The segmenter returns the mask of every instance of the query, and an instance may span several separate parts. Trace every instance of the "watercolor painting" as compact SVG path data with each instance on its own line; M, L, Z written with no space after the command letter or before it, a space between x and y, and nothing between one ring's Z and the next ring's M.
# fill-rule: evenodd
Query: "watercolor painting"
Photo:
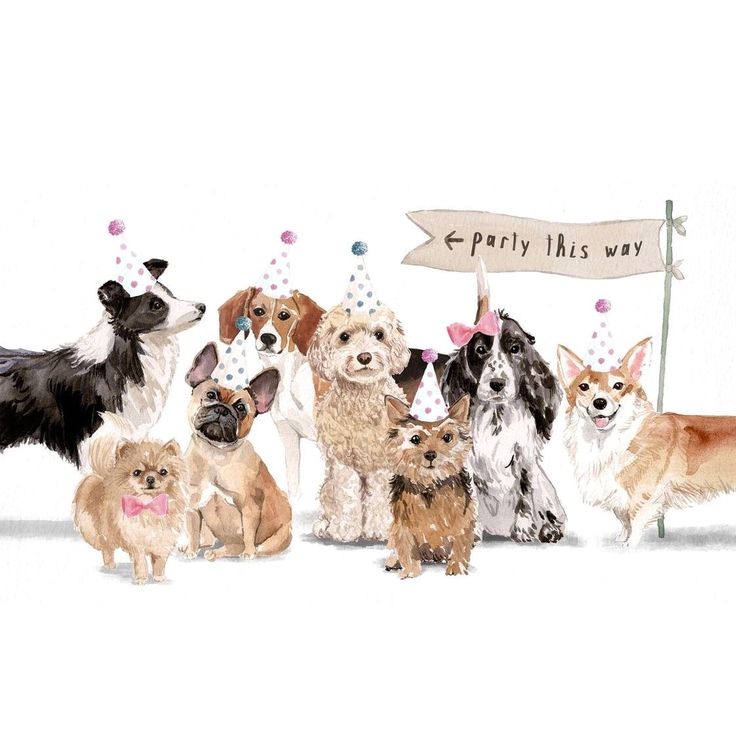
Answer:
M573 3L531 5L331 2L237 5L55 3L34 1L5 8L0 25L3 113L0 131L0 595L3 613L2 724L6 733L204 733L235 730L367 734L407 731L441 735L485 730L595 734L728 732L735 597L730 584L736 542L736 405L729 385L736 359L734 288L736 110L727 93L736 59L727 9L682 5L599 8ZM462 678L458 692L439 691L445 672Z

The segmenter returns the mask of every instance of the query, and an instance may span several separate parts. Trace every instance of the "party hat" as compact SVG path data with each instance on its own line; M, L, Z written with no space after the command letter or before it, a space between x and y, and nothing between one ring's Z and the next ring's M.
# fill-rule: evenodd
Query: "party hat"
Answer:
M448 415L448 408L442 396L433 364L438 358L437 351L428 349L422 352L422 359L427 365L422 379L410 409L410 414L414 419L427 422L434 422L444 420Z
M358 241L353 244L351 249L358 261L353 272L350 277L349 284L342 302L342 306L349 315L360 313L373 314L382 303L377 299L370 277L367 272L363 256L367 253L368 247L364 242Z
M125 225L122 220L112 220L108 226L108 232L115 238L115 278L126 290L132 296L139 296L150 291L156 283L156 280L138 257L135 252L130 249L124 237Z
M591 341L585 359L588 367L595 371L604 371L615 370L620 364L621 360L616 350L610 326L610 318L609 314L611 307L610 301L606 299L600 299L595 302L596 320L591 336Z
M297 238L296 233L286 230L281 235L281 242L256 284L265 295L280 299L286 299L292 296L290 265L290 246L296 242Z
M219 342L217 346L217 352L219 361L212 374L212 379L219 385L237 391L243 390L248 384L247 366L245 348L246 341L244 333L249 331L251 327L251 322L249 318L241 316L236 319L235 324L239 331L234 341L229 345Z

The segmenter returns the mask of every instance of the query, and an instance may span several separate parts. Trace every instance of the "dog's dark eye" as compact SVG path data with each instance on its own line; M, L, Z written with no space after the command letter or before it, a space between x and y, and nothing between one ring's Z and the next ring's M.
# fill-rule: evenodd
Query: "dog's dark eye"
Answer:
M165 468L161 468L163 469L160 469L159 473L161 476L165 476L168 475L168 470Z
M584 382L579 385L579 389L583 392L584 392L588 391L589 387L589 384Z
M206 398L209 400L216 400L217 398L217 393L213 390L211 390L206 393Z
M446 433L442 438L445 443L449 443L451 442L453 438L452 434L448 433Z
M247 412L246 406L243 403L239 401L234 406L237 412L242 414Z
M616 390L621 390L624 388L624 384L621 382L616 382L615 384L614 382L613 388Z
M259 317L264 316L266 312L264 311L266 310L261 307L255 307L253 311L254 315L255 315Z
M340 334L339 338L343 343L347 343L348 342L350 338L350 334L346 332L344 332Z
M277 315L280 320L285 321L289 319L291 315L287 312L286 311L282 311Z
M374 338L375 336L376 340L381 341L383 340L385 336L383 331L382 330L378 330L374 333Z
M140 469L135 469L132 474L134 477L138 477L140 476L142 472Z
M418 445L421 441L421 439L419 435L413 435L410 439L410 440L414 445Z
M478 355L482 355L486 354L487 350L485 346L481 344L477 346L475 351Z
M517 344L512 344L509 349L510 354L518 354L520 351L520 346Z
M164 308L163 307L164 305L162 301L158 299L154 298L155 299L152 299L150 303L150 307L152 311L159 311Z

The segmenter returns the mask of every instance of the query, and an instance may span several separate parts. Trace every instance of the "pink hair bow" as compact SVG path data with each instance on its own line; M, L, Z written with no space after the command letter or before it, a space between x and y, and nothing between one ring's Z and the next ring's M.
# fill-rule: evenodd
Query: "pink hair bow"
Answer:
M456 347L462 347L468 344L474 334L481 333L490 336L498 335L500 328L499 322L495 312L489 311L481 317L477 324L471 327L458 323L454 323L448 326L447 329L450 339Z
M153 498L150 502L141 501L138 496L130 495L124 495L122 498L122 508L123 512L126 517L134 517L140 514L142 511L147 510L159 516L165 516L168 512L168 506L169 498L167 494L163 493Z

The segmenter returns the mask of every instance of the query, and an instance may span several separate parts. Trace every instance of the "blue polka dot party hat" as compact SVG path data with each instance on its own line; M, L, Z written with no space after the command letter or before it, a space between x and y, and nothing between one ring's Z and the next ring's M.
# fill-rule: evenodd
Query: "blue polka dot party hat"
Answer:
M365 243L358 241L353 244L351 250L357 262L350 277L347 289L342 302L343 307L349 315L362 313L367 314L373 314L380 307L381 303L377 298L369 275L367 271L364 257L368 249Z
M443 397L438 383L435 369L433 364L439 356L435 350L429 349L422 352L422 359L427 365L421 381L410 409L410 414L414 419L427 422L434 422L444 420L448 415L448 407Z
M212 379L219 385L232 390L241 391L249 384L245 349L246 341L244 333L250 329L250 320L246 317L242 316L237 318L235 324L239 331L234 341L229 346L218 341L217 350L219 361L212 374Z

